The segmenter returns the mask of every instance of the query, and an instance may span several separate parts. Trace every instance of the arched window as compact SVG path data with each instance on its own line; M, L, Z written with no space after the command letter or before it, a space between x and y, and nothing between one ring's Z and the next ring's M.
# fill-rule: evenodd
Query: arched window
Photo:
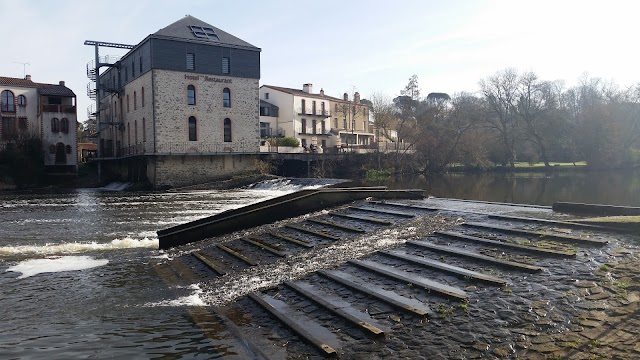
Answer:
M134 110L137 110L137 94L134 90Z
M56 164L65 164L66 162L66 152L65 145L61 142L56 144L55 161Z
M231 102L230 89L228 88L224 88L223 93L223 106L226 107L231 107Z
M54 132L59 132L60 130L60 122L58 118L52 118L51 121L51 131Z
M197 121L195 117L191 116L188 120L188 131L189 141L197 141Z
M0 102L1 100L1 108L2 112L15 112L15 102L14 104L15 98L13 92L9 91L10 90L6 90L1 93Z
M224 121L224 130L223 132L224 142L231 142L232 140L231 125L231 121L229 118L225 118Z
M187 88L187 104L190 105L196 105L196 93L195 86L191 85L190 84Z
M69 131L69 121L67 118L63 118L60 123L60 130L64 133L68 133Z
M145 105L145 94L144 87L142 87L141 90L141 106L144 107Z
M17 99L18 99L18 106L25 107L27 104L27 100L25 96L23 95L19 95Z

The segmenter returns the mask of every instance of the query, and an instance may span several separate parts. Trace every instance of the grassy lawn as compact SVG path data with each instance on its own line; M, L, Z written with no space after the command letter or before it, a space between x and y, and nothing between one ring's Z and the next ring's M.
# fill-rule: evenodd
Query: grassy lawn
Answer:
M535 164L530 164L527 162L515 162L515 164L514 164L516 168L530 168L543 167L546 165L542 162L534 163ZM566 162L550 162L548 163L552 166L567 167L574 167L574 163ZM585 161L575 162L575 167L581 166L585 166L587 165Z

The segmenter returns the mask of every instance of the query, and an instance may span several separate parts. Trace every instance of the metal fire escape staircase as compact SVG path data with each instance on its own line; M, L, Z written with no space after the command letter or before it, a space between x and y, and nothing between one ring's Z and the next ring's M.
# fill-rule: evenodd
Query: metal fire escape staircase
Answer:
M109 126L116 126L123 127L122 121L102 121L99 114L103 110L100 106L99 90L111 93L120 93L122 87L118 78L118 82L109 86L100 83L100 68L107 67L120 69L120 61L121 57L117 56L99 56L99 47L107 47L123 49L134 49L133 45L122 44L98 41L86 40L83 45L95 46L95 59L88 62L86 66L86 71L87 77L91 80L87 85L87 95L90 99L95 100L95 104L90 105L87 109L87 114L90 120L97 120L97 128L98 138L100 132Z

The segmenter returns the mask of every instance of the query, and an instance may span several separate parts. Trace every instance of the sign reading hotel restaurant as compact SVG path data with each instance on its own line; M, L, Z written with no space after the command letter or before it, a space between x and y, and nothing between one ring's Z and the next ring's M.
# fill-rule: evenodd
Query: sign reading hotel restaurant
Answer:
M227 79L214 77L195 75L193 75L185 74L185 79L191 80L198 81L202 78L204 82L228 83L232 83L232 79Z

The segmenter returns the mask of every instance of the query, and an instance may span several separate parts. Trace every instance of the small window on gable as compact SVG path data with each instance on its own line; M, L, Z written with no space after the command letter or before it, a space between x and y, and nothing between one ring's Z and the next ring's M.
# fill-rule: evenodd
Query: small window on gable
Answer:
M187 53L186 56L186 69L189 70L195 70L195 54L193 53Z
M141 75L143 71L142 57L141 55L139 58L139 71Z
M222 73L225 74L230 74L230 58L228 57L223 57L222 60Z
M269 98L269 93L265 93L264 95L266 100L270 99Z
M18 101L18 106L23 107L25 107L27 104L27 100L25 96L23 95L19 95L17 99Z
M54 132L59 132L60 130L60 123L58 118L52 118L51 121L51 131Z
M144 107L145 105L145 94L144 87L142 87L141 90L141 106Z
M196 105L196 93L195 86L192 85L188 85L187 90L187 104L190 105Z
M66 118L62 118L60 122L60 128L61 132L66 133L64 134L69 133L69 120Z
M226 107L231 107L230 89L228 88L224 88L223 91L223 106Z
M132 80L135 76L135 59L132 59L132 64L131 62L132 70Z
M197 141L197 121L195 117L191 116L188 120L188 133L189 141Z
M232 141L231 128L231 121L229 118L225 118L223 124L224 129L223 130L223 141L226 142L230 142Z

